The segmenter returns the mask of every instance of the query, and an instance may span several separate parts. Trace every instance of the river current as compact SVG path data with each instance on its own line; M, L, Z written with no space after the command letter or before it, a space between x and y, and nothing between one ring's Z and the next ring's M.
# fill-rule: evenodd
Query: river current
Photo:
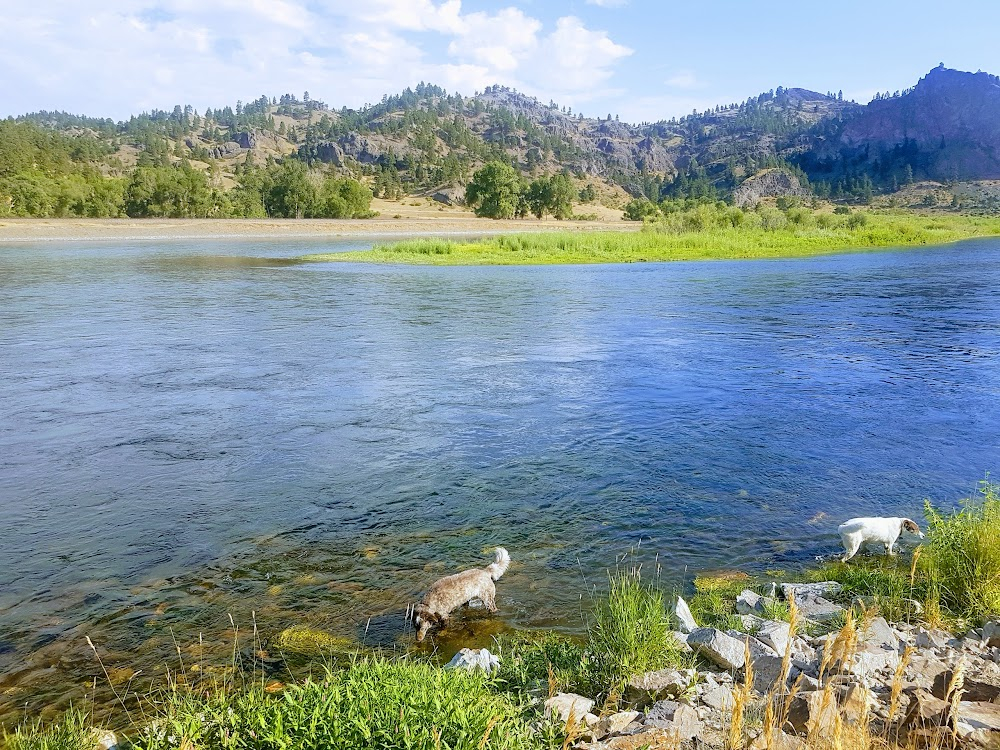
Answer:
M682 588L697 571L736 568L756 572L792 570L837 550L836 525L851 515L921 515L924 499L951 507L1000 462L1000 241L990 238L946 247L789 260L545 267L430 268L297 263L297 255L358 247L358 242L218 241L10 244L0 248L0 719L77 699L98 668L83 636L92 636L109 665L154 673L176 656L173 643L232 646L232 623L267 634L301 622L373 644L403 644L402 611L436 576L488 561L495 544L507 547L515 563L498 585L499 616L455 624L453 639L478 638L505 627L583 629L591 591L628 551L667 586Z

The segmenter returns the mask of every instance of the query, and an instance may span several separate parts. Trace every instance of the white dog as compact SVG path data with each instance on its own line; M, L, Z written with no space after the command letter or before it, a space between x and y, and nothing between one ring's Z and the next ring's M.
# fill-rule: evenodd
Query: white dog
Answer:
M883 544L886 554L894 555L893 548L897 540L904 530L924 539L924 536L915 522L907 518L891 517L887 518L879 517L863 517L851 519L842 524L838 528L846 554L842 559L845 563L858 552L862 545L868 542L874 542Z
M510 557L506 549L497 546L494 562L483 568L472 569L439 579L430 588L420 603L414 606L412 617L417 629L417 640L422 641L431 627L445 624L452 611L474 599L480 599L489 611L494 614L497 610L495 600L496 593L494 582L502 576L510 564Z

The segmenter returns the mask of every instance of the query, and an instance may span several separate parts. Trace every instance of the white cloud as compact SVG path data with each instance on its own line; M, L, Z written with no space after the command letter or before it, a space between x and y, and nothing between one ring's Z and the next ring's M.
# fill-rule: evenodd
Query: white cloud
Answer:
M610 80L618 63L633 52L574 16L562 17L552 27L512 5L488 11L463 12L461 0L330 0L321 4L299 0L103 0L99 4L60 0L14 0L0 28L0 66L8 72L0 117L38 109L59 109L119 118L141 111L189 103L201 110L261 96L305 91L334 105L358 106L425 80L468 95L492 83L511 85L538 96L574 106L595 96Z
M703 84L698 79L694 72L687 70L683 70L676 73L665 81L666 86L673 88L689 90L702 88Z
M586 0L587 5L593 5L605 8L613 8L622 7L628 3L628 0Z

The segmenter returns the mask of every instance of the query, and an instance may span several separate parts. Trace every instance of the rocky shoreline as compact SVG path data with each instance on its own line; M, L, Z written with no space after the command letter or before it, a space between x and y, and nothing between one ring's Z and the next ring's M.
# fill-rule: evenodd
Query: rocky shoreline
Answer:
M764 704L765 719L756 727L748 722L742 731L749 747L798 750L819 744L841 746L853 730L908 748L962 747L1000 749L1000 623L991 622L958 638L947 632L904 623L889 623L882 617L863 617L856 625L850 612L829 598L841 591L838 582L774 586L774 601L785 600L797 614L800 630L807 631L843 619L843 627L817 636L798 634L793 623L761 617L770 601L752 591L744 591L736 601L743 629L725 631L696 625L682 597L674 607L681 630L675 634L698 659L698 668L665 669L638 675L629 680L623 700L632 709L598 716L593 698L563 692L545 701L546 712L561 719L582 750L639 750L692 744L696 747L730 747L735 708ZM766 703L772 703L773 714L768 721Z

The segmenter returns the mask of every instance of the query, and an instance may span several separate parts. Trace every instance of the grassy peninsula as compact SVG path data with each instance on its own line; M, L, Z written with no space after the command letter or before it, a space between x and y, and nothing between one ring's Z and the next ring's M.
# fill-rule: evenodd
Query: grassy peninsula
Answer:
M1000 218L903 212L872 212L828 213L795 206L784 211L769 207L747 212L718 202L679 210L645 223L641 232L558 232L505 235L476 240L421 239L378 245L360 252L305 255L303 261L389 263L425 265L528 265L614 263L801 257L874 248L926 246L976 237L1000 234Z

